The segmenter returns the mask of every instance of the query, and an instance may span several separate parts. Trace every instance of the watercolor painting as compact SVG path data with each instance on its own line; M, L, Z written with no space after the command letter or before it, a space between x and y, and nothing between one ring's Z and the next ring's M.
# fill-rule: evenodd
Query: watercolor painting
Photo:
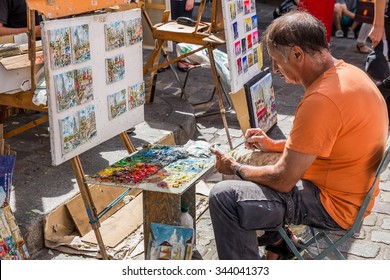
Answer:
M242 62L241 57L237 59L237 67L238 75L241 75L243 70L242 67Z
M268 67L245 85L246 96L247 96L250 115L250 119L251 127L258 127L264 130L264 131L268 131L277 121L277 117L276 104L274 90L272 84L272 76Z
M113 119L121 115L126 112L127 109L126 104L126 89L124 89L120 91L110 95L108 95L108 99L109 117L111 119Z
M238 41L234 43L235 45L235 55L237 56L241 55L241 43L242 42Z
M251 4L250 2L251 10L251 12L255 12L256 11L256 7L255 0L250 0Z
M246 32L250 32L252 29L252 24L251 17L248 17L244 19L245 31Z
M67 66L71 64L71 52L70 33L70 29L66 27L67 28L62 28L54 30L48 30L49 44L49 51L50 55L51 67L53 70L61 68Z
M125 55L121 54L108 59L107 57L106 62L106 83L109 84L116 82L120 80L123 80L125 75L125 63L124 56Z
M105 37L106 51L108 51L119 48L124 46L125 40L125 36L124 21L117 21L115 22L109 23L104 25Z
M251 21L252 29L254 29L258 27L258 24L257 15L255 15L251 17Z
M247 56L244 56L242 59L243 70L245 74L248 70L248 61Z
M90 67L86 67L79 69L75 70L75 86L77 94L77 104L83 104L89 101L93 100L93 87L92 68Z
M145 87L144 82L140 82L142 83L139 83L130 87L129 86L128 105L129 110L130 110L137 107L142 105L145 104Z
M244 0L244 14L246 15L250 13L251 12L250 1L251 0Z
M91 54L89 36L89 28L88 24L83 24L85 25L76 26L71 28L72 48L73 59L73 63L81 63L87 61L91 59Z
M247 37L247 48L249 51L252 47L252 34L248 34Z
M137 18L133 20L131 20L126 22L125 27L126 25L126 44L127 46L132 45L138 42L141 42L143 38L143 32L141 18Z
M234 39L237 39L239 37L238 26L237 22L234 22L232 25L233 31L233 35Z
M194 230L191 228L154 223L151 223L150 228L151 235L149 239L148 250L146 259L151 260L192 260L192 253L194 245Z
M230 2L229 5L230 19L232 20L236 19L236 6L235 2Z
M251 51L248 55L248 66L251 67L254 63L253 53Z
M243 12L244 8L243 0L237 0L236 2L237 10L237 14L239 14Z
M96 125L96 119L94 105L90 105L85 108L77 111L69 115L64 118L59 120L60 124L60 128L62 144L62 153L66 154L70 152L78 147L84 143L97 136Z
M75 86L75 82L74 71L70 71L63 73L54 76L54 85L55 93L57 104L57 112L62 112L76 105L77 105L77 94Z
M253 51L253 54L254 64L257 64L259 60L258 59L258 50L256 47Z
M258 31L257 29L253 32L252 33L252 37L253 45L257 44L259 39L258 36Z
M242 38L241 41L241 46L242 54L245 54L247 49L247 47L246 38Z

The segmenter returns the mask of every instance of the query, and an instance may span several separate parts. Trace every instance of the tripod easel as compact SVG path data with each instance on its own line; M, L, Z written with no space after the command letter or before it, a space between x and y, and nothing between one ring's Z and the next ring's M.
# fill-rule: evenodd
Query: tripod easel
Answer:
M155 47L144 65L144 76L150 74L150 86L147 93L146 102L153 102L153 86L155 83L157 69L166 67L183 59L184 58L204 49L207 49L211 66L212 74L218 97L218 102L221 116L231 150L233 147L228 128L226 117L226 110L223 103L223 90L220 84L213 54L213 50L220 46L225 44L225 38L223 20L221 0L216 0L212 1L212 13L210 23L202 22L202 17L206 4L206 0L202 0L200 4L199 11L195 26L188 26L179 24L175 21L168 21L169 15L169 11L165 11L163 17L162 22L153 26L149 20L148 22L155 40ZM180 43L185 43L199 45L199 48L195 50L164 62L158 65L161 53L166 57L166 53L163 46L166 41L172 41Z

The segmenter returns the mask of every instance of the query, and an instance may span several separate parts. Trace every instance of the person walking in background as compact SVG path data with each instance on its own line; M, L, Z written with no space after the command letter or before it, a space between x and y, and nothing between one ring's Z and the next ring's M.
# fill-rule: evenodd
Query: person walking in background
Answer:
M390 38L390 16L389 1L383 0L375 0L375 13L374 18L373 27L369 35L370 40L371 38L373 48L375 48L380 42L384 40L384 37L386 37L388 41ZM388 110L388 116L390 121L390 76L389 76L377 84L378 88L382 94L386 101L387 106ZM388 49L387 58L390 59L390 47L388 43Z
M264 152L279 152L283 154L277 163L264 166L240 165L228 154L216 149L210 149L215 156L215 166L218 171L225 174L234 174L243 180L227 180L217 183L210 192L209 205L219 259L260 259L258 246L266 246L267 259L288 259L291 252L278 232L279 227L290 224L314 226L331 230L350 229L375 175L375 171L385 150L388 128L386 104L377 87L364 71L331 55L324 25L315 17L304 11L292 11L276 19L267 27L262 36L263 44L267 49L272 62L273 71L281 76L287 83L300 84L305 88L304 96L296 110L293 125L287 140L276 140L269 138L260 128L248 129L245 135L247 149L259 149ZM379 191L379 180L373 196L365 215L369 215ZM290 238L296 241L297 237L290 233ZM368 115L367 108L375 108ZM265 231L262 235L258 237L258 231Z
M368 47L366 44L366 42L368 38L368 36L372 28L372 25L367 23L362 23L358 36L357 41L356 47L358 52L367 54L371 52L372 50L372 48Z
M335 0L334 11L333 23L336 29L335 33L335 37L340 38L344 37L343 26L348 26L347 38L354 39L355 37L355 30L359 25L359 23L354 21L355 14L357 2L356 0Z
M176 20L179 17L185 17L192 18L192 16L194 5L194 0L170 0L171 8L171 18L172 20Z
M180 17L185 17L193 19L192 18L192 17L194 6L194 0L170 0L171 8L171 20L175 20ZM185 61L179 61L177 64L178 71L179 70L183 72L187 72L188 71L190 67L194 66L189 63Z
M0 0L0 36L12 35L16 35L22 33L28 32L27 25L27 8L25 0ZM36 21L35 32L36 36L40 37L40 31L39 22L42 20L41 17L36 14Z

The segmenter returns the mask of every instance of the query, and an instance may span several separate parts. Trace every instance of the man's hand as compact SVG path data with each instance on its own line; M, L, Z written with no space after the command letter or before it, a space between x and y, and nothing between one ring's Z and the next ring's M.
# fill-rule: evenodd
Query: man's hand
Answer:
M185 10L188 11L192 10L194 7L194 0L186 0L186 3Z
M220 173L230 175L234 174L234 167L237 163L236 162L232 157L225 153L215 148L211 147L210 150L216 157L215 158L215 167Z

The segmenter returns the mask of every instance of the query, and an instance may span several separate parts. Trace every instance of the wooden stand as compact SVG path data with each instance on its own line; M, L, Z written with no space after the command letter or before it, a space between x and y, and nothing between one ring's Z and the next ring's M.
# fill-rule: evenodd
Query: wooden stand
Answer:
M201 21L203 12L206 4L206 0L202 0L200 4L198 17L195 26L187 26L176 23L176 21L168 21L169 15L169 11L165 11L162 21L162 23L151 26L153 36L156 42L155 47L144 66L144 75L151 74L150 85L148 91L146 101L150 103L153 99L153 86L155 82L157 70L177 62L184 58L204 49L208 50L209 57L213 79L217 91L220 113L231 150L233 147L228 128L226 117L226 111L223 104L223 92L219 81L213 53L213 50L220 46L225 44L225 40L222 11L221 0L214 0L212 3L212 14L210 23L205 23ZM166 41L172 41L182 43L195 44L200 46L198 49L157 65L162 51L164 52L163 46Z

